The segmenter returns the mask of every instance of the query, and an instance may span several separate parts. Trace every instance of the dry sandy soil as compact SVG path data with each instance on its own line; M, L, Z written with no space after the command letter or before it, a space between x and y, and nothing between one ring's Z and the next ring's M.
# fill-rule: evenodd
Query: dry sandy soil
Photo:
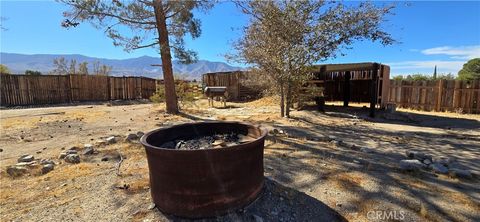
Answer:
M480 116L445 113L431 113L407 110L401 110L394 114L378 113L376 119L367 118L368 111L359 107L344 108L337 106L328 106L326 114L311 110L293 111L291 119L279 118L277 106L272 98L266 98L248 103L229 103L227 108L208 108L205 100L196 101L196 105L184 109L182 114L177 116L164 114L162 104L150 104L110 105L102 104L39 108L1 110L0 161L0 221L168 221L185 219L165 215L155 209L150 210L151 197L149 192L148 169L144 150L140 144L122 141L128 132L147 131L166 125L210 119L247 121L260 124L269 129L275 128L286 132L282 135L267 137L265 152L266 185L258 200L244 209L221 216L203 220L224 221L279 221L375 221L390 220L419 221L480 221ZM398 167L399 160L405 159L405 150L421 151L436 156L455 157L461 165L471 170L474 175L473 179L459 179L425 170L415 173L401 172ZM31 154L38 158L52 158L57 164L54 170L42 176L33 170L30 174L11 179L5 172L7 166L15 163L21 154ZM57 158L63 148L90 143L112 135L117 135L122 138L120 142L110 145L96 147L98 154L89 157L83 156L80 164L65 163ZM104 162L99 159L106 154L121 154L125 159L120 168L120 175L116 174L117 159ZM348 146L327 142L326 137L344 141ZM350 148L351 144L371 151ZM118 189L127 185L129 189Z

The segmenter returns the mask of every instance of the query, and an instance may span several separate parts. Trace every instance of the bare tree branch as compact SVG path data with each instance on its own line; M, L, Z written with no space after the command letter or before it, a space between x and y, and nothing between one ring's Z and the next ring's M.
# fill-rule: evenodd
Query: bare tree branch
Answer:
M131 48L134 49L146 48L151 47L157 45L159 45L159 43L157 42L155 42L150 44L144 45L133 47Z

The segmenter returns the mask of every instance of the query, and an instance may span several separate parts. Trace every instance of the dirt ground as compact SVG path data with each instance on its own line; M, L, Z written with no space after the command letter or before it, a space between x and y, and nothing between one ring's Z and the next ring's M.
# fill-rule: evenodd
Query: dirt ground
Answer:
M449 113L440 113L400 110L393 114L379 112L375 119L367 117L369 111L361 106L353 107L327 106L325 114L312 110L293 111L290 119L278 117L278 109L274 99L265 98L247 103L228 103L228 108L209 108L205 100L197 101L195 105L185 108L181 115L166 115L162 104L139 104L119 105L101 104L1 110L0 161L0 221L175 221L184 219L162 214L156 209L148 209L151 202L148 177L148 168L144 149L140 144L122 141L126 134L141 131L145 132L160 127L179 123L206 120L235 120L257 123L270 130L274 128L286 132L280 135L269 135L266 142L264 159L266 181L264 189L257 201L244 209L204 221L273 221L381 221L385 220L414 221L480 221L480 116ZM424 170L416 173L402 172L398 166L407 150L421 151L434 156L455 157L459 164L473 172L473 179L460 179ZM57 163L54 170L43 175L34 172L14 179L5 173L6 167L16 163L21 154L33 154L36 159L49 158ZM57 158L62 149L94 142L112 135L121 137L120 142L111 145L95 146L99 153L90 157L83 156L80 164L65 163ZM108 154L114 156L120 154L125 158L117 175L118 158L100 162L101 157ZM337 145L324 138L342 140L346 145Z

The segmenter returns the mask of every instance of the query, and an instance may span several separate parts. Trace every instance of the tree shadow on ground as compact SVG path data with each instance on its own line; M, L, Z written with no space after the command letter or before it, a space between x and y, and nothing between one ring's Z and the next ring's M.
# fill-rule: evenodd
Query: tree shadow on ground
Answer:
M447 220L451 221L464 220L478 221L480 217L474 212L479 207L474 202L480 202L478 177L471 180L459 180L437 175L427 170L423 170L418 173L409 173L401 172L398 168L399 160L407 158L403 155L405 150L416 150L425 152L434 156L452 156L457 158L462 165L466 165L471 170L480 171L480 163L478 159L480 151L471 138L443 141L437 139L437 134L424 132L414 134L388 131L369 127L358 127L350 124L340 125L323 124L319 121L305 117L296 117L295 120L307 124L303 127L278 124L274 126L287 132L288 137L277 137L273 141L284 145L279 147L273 144L266 147L272 154L265 157L267 165L272 167L271 176L284 184L303 190L315 190L320 185L325 184L334 185L343 192L349 193L355 196L354 200L344 208L354 212L367 213L362 211L368 209L397 210L402 209L410 211L407 220L427 219L432 220ZM338 146L321 140L327 135L332 135L338 140L348 141L345 146ZM449 205L450 199L458 199L454 192L462 193L472 198L458 200L461 204ZM378 147L369 147L370 152L363 152L358 148L370 146L365 140L375 140ZM409 143L405 143L400 140L391 140L396 137L406 137ZM464 211L462 204L467 204L469 208L473 207L473 211ZM374 189L362 185L374 182ZM311 115L322 115L317 112ZM326 118L317 116L311 118ZM351 144L357 145L353 149Z
M231 105L227 105L225 106L219 106L215 107L215 106L211 108L220 109L229 109L242 108L239 106Z
M370 122L387 123L426 127L445 129L464 129L471 130L480 128L480 121L458 117L450 117L433 115L408 112L409 111L397 111L393 113L389 113L384 110L377 109L375 113L375 118L369 117L369 109L364 107L347 107L330 105L326 105L324 114L327 116L350 119L357 118L363 119ZM314 106L307 106L303 109L311 111L318 109Z
M266 177L264 186L262 191L259 195L257 199L247 206L239 210L216 217L212 218L204 218L196 220L192 219L187 219L173 216L169 216L168 219L175 221L248 221L257 222L261 217L261 221L318 221L318 220L335 222L338 221L348 221L333 209L320 201L304 193L282 185L270 178Z

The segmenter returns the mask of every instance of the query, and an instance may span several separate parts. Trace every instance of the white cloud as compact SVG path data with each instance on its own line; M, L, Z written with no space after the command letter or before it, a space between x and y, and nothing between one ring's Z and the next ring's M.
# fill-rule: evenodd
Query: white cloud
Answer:
M392 75L396 75L403 74L401 75L409 74L422 73L426 74L433 73L434 67L437 66L437 73L448 73L457 74L459 70L463 67L463 64L467 61L455 61L433 60L429 60L425 61L406 61L398 62L384 63L390 66Z
M458 47L446 46L431 48L422 50L421 52L426 55L447 55L451 57L449 58L456 59L471 59L480 57L480 45L473 45L471 46L462 46Z

